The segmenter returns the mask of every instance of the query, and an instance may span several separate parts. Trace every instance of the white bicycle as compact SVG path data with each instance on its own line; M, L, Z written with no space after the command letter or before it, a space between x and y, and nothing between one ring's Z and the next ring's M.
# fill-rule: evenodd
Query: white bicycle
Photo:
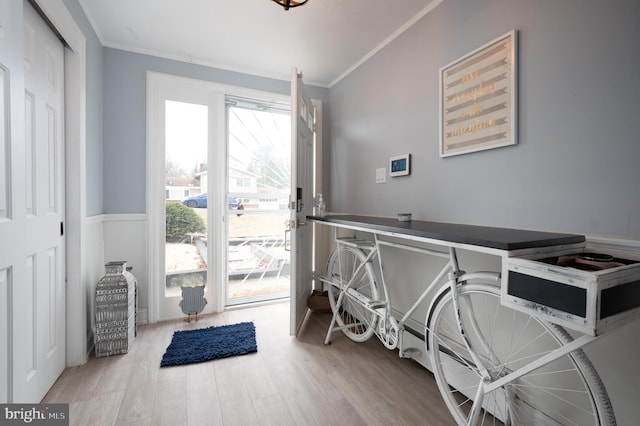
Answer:
M325 341L329 345L333 331L340 330L353 341L363 342L375 334L389 350L398 347L406 322L432 291L438 289L430 305L425 323L424 337L436 380L445 402L456 422L461 425L495 424L522 425L616 425L615 416L606 390L591 362L580 348L594 339L574 339L561 327L504 306L500 302L500 274L493 272L466 273L459 269L455 247L446 252L381 240L375 233L373 241L350 238L336 238L336 246L328 261L327 274L320 280L326 285L333 315ZM394 316L385 280L381 246L390 246L447 259L446 264L401 319ZM374 262L376 258L380 278L378 282Z

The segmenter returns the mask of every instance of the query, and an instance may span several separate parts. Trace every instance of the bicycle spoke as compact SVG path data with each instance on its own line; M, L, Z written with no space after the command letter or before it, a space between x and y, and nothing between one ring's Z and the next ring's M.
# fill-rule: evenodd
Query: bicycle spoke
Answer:
M563 402L564 402L569 405L575 409L591 416L592 414L593 413L581 407L572 403L569 401L564 400ZM557 417L558 416L563 418L565 422L570 421L571 423L569 424L580 424L578 423L572 422L570 418L566 416L561 413L555 413ZM534 394L528 393L526 389L519 387L521 393L525 395L530 397Z
M562 393L579 394L586 397L590 394L587 391L583 390L570 389L554 387L546 386L548 387L542 387L536 384L527 384L517 383L512 385L513 386L523 390L525 393L527 388L538 390L542 391L555 398L584 412L589 412L581 406L560 395Z
M520 344L520 342L524 335L533 317L528 317L525 325L521 328L520 332L516 341L510 344L510 348L511 348L510 352L506 355L505 360L505 364L511 362L512 358L515 354L514 353ZM512 311L512 315L513 329L515 329L515 325L516 311Z
M473 359L457 328L452 327L455 316L451 295L446 292L426 319L431 320L427 326L433 371L440 390L450 411L458 424L467 424L481 377L478 368L471 360L476 359L489 371L493 380L499 379L570 342L572 338L559 327L542 322L533 317L502 306L499 301L499 289L490 285L466 283L458 287L460 306L464 318L463 327L471 346L477 353ZM478 422L482 424L504 422L511 425L604 424L613 419L608 398L592 366L580 350L574 351L542 366L484 395Z
M438 346L439 351L447 355L453 361L456 363L451 365L463 365L475 373L480 379L481 376L477 368L470 359L470 357L466 357L461 355L459 349L453 349L451 345L446 344L444 340L440 336L436 336L437 340ZM457 342L457 348L464 348L464 344L460 342ZM443 352L442 348L446 349Z
M336 313L335 318L338 328L348 337L357 342L365 341L373 335L377 318L376 314L367 307L371 300L377 299L378 295L373 270L369 262L365 262L366 257L362 251L358 249L344 246L339 244L337 249L330 256L327 275L332 277L332 284L328 286L329 300L332 311Z

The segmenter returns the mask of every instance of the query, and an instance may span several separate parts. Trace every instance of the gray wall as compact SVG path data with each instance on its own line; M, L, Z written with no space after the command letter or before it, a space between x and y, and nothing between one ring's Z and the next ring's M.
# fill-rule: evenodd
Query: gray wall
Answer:
M104 214L144 213L146 208L146 71L153 71L258 90L288 95L290 91L290 82L265 78L153 57L109 48L104 48L104 77ZM328 98L328 89L309 87L311 96L324 101Z
M503 0L445 0L440 6L330 90L331 140L326 152L328 209L332 211L381 215L411 212L420 219L618 236L640 239L640 197L638 192L640 148L637 133L640 58L638 44L640 37L640 3L632 0L600 1L568 0L557 1ZM440 159L438 147L438 78L440 68L514 28L519 31L519 145ZM408 152L412 154L412 174L408 177L388 179L386 184L375 184L375 168L387 166L388 157Z

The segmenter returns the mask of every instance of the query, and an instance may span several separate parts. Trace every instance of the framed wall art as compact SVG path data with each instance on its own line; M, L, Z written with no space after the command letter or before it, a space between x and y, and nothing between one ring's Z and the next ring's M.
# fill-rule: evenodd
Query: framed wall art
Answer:
M440 156L445 157L511 145L517 144L517 69L516 58L517 32L513 30L493 40L461 58L440 69Z

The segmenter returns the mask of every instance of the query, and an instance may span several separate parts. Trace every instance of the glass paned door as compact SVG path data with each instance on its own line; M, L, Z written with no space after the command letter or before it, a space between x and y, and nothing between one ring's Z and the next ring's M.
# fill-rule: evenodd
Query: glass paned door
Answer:
M243 99L227 98L228 154L228 278L226 305L230 305L288 297L290 280L289 272L290 256L287 245L289 216L288 204L289 200L291 168L291 128L290 107L262 103Z
M173 101L165 101L165 204L166 226L165 259L165 297L181 297L181 286L207 285L207 169L208 107L204 105Z

